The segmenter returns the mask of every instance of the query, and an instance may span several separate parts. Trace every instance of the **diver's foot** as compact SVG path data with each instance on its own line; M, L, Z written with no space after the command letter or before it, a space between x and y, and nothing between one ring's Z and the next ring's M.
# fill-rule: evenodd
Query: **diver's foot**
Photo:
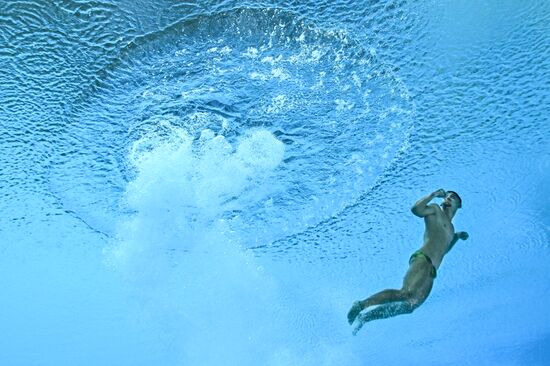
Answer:
M363 308L360 301L355 301L352 306L347 315L348 321L350 325L352 324L359 314L363 309Z
M367 321L365 320L365 316L363 315L361 315L357 317L357 318L354 322L354 328L352 332L353 335L355 336Z

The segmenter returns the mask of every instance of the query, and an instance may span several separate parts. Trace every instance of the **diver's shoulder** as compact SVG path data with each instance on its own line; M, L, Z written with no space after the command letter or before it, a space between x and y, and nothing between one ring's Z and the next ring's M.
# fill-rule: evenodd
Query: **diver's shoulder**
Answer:
M441 205L439 205L435 203L432 203L427 206L432 208L430 209L432 209L436 212L442 213L443 212L440 206Z
M430 214L433 218L438 218L445 214L444 213L444 212L440 206L441 205L439 205L435 203L432 203L426 206L429 208Z

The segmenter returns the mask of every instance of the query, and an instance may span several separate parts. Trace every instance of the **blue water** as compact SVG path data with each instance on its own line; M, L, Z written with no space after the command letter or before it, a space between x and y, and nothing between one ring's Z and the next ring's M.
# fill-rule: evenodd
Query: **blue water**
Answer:
M0 365L550 365L550 240L550 119L550 4L545 1L368 1L184 2L169 0L115 1L17 0L0 2ZM430 297L415 313L369 323L354 338L345 316L352 303L384 288L400 286L410 254L421 245L423 222L410 213L410 206L419 198L441 187L459 192L464 202L454 221L456 229L468 231L470 239L458 243L442 263Z

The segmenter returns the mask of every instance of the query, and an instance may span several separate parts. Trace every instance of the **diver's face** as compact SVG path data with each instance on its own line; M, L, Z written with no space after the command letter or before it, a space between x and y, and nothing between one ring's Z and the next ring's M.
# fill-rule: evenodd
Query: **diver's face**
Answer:
M451 192L446 195L442 204L443 207L452 207L456 209L457 209L460 207L460 203L459 199L456 194L455 194Z

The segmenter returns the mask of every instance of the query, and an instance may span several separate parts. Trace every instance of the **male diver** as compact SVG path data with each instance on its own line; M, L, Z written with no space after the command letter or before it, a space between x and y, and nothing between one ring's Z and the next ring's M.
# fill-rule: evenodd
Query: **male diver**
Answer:
M409 262L409 268L404 278L402 289L386 289L371 296L364 300L354 302L347 315L349 324L355 323L354 336L365 323L373 320L391 317L412 312L426 300L432 288L439 267L445 254L449 252L459 239L466 240L469 235L465 232L455 232L451 221L458 210L462 205L462 200L456 192L440 189L416 201L411 210L414 215L424 218L425 225L424 242L422 247L411 255ZM440 206L430 202L434 197L445 198Z

